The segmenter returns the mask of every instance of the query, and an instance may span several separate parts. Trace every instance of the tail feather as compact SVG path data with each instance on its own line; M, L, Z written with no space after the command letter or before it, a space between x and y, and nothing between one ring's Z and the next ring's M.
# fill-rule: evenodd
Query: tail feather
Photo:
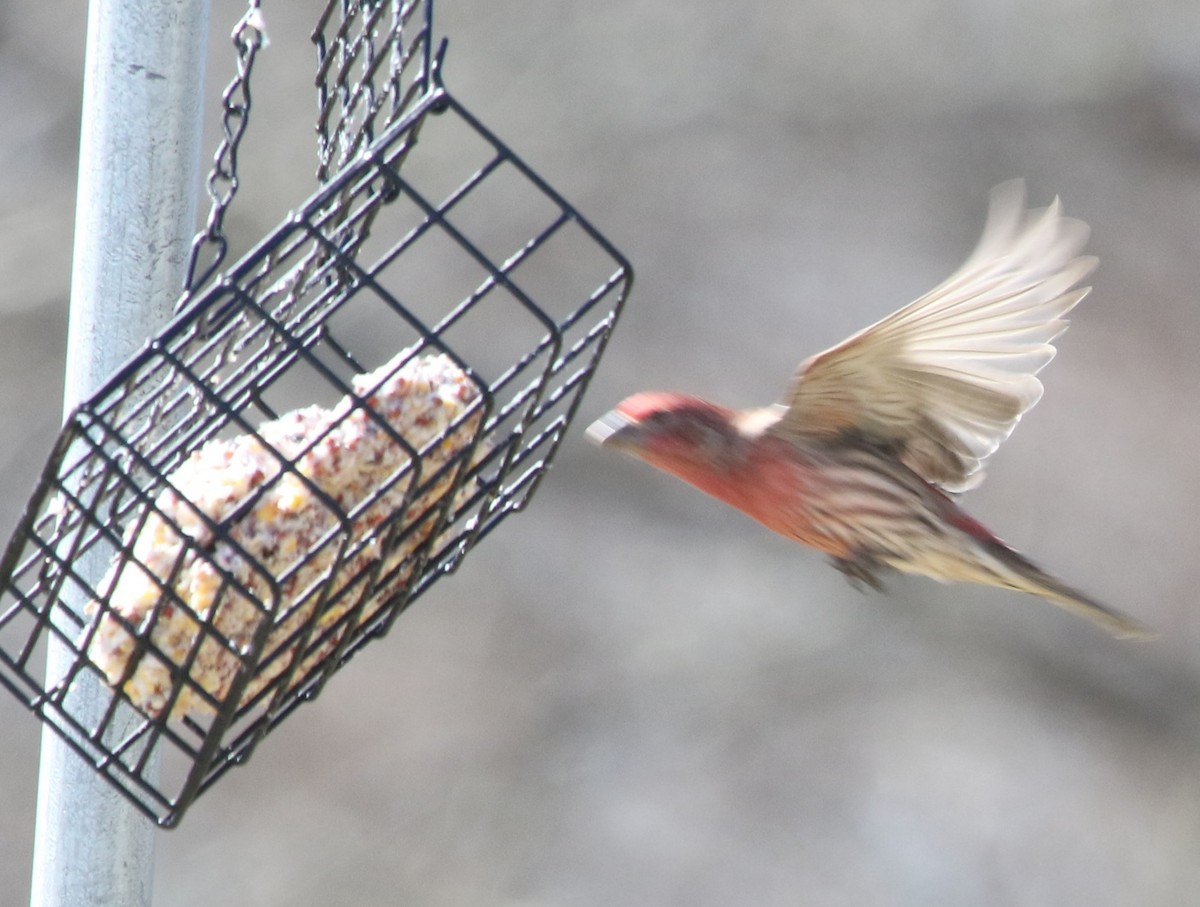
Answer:
M1147 627L1133 619L1093 599L1050 575L1002 542L980 542L985 551L997 562L999 569L995 571L995 584L1038 596L1075 614L1090 620L1106 629L1116 638L1144 638L1154 635Z

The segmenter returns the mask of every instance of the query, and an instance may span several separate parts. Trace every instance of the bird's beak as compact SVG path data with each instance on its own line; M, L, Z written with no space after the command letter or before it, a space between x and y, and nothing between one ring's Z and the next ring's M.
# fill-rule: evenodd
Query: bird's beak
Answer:
M612 410L591 424L586 433L588 439L601 446L619 449L632 447L636 445L638 424L616 410Z

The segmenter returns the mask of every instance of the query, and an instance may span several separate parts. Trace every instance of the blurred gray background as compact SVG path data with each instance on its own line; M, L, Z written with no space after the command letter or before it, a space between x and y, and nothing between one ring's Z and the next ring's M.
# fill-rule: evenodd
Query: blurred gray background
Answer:
M1200 899L1200 465L1200 301L1200 7L1192 0L1028 0L688 3L677 0L440 0L438 29L452 38L446 78L454 93L605 231L637 267L636 290L574 430L530 510L508 522L330 684L193 808L179 830L158 835L156 905L928 905L1181 905ZM672 387L740 405L773 400L796 362L924 292L958 265L979 234L990 186L1023 175L1036 205L1061 194L1068 212L1089 221L1101 266L1045 378L1048 394L996 457L967 509L1043 565L1157 628L1156 641L1123 644L1051 607L1014 594L893 577L886 596L858 594L818 558L648 468L590 447L581 436L586 422L635 389ZM59 421L84 30L80 0L49 0L0 8L0 411L0 514L7 532L22 505ZM231 213L231 230L248 242L312 190L310 30L319 2L265 3L270 34L245 157L247 200ZM0 887L6 904L27 900L40 726L8 696L0 697ZM214 2L210 106L233 70L226 36L242 7Z

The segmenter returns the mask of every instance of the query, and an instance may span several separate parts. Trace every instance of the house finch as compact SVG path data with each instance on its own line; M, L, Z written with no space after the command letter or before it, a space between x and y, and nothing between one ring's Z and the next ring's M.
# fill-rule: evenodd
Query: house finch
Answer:
M739 411L679 393L651 392L630 396L589 428L588 435L601 445L630 453L746 513L774 531L827 554L849 578L879 588L877 573L883 566L948 581L978 582L1033 594L1101 624L1117 636L1142 635L1140 625L1048 575L960 509L948 494L972 487L982 479L981 467L1044 390L1035 375L1056 354L1052 342L1068 325L1063 318L1091 289L1075 286L1093 270L1097 259L1080 255L1090 230L1083 222L1063 216L1058 199L1045 210L1026 211L1023 184L1016 180L993 189L987 221L978 247L950 278L911 304L800 365L781 404Z

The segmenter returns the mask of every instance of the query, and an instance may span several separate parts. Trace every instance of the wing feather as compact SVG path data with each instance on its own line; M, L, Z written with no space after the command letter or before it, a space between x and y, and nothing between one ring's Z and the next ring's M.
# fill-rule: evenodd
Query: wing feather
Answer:
M972 486L982 478L981 464L1010 434L1021 416L1040 399L1043 388L1036 375L1055 355L1054 339L1068 327L1064 317L1091 289L1075 287L1095 268L1096 258L1080 255L1090 232L1084 222L1063 216L1058 199L1042 211L1026 211L1023 182L1013 181L994 188L983 233L975 250L955 273L924 296L836 346L803 362L791 382L782 416L769 430L798 440L829 439L849 432L897 451L903 461L928 481L955 492Z

